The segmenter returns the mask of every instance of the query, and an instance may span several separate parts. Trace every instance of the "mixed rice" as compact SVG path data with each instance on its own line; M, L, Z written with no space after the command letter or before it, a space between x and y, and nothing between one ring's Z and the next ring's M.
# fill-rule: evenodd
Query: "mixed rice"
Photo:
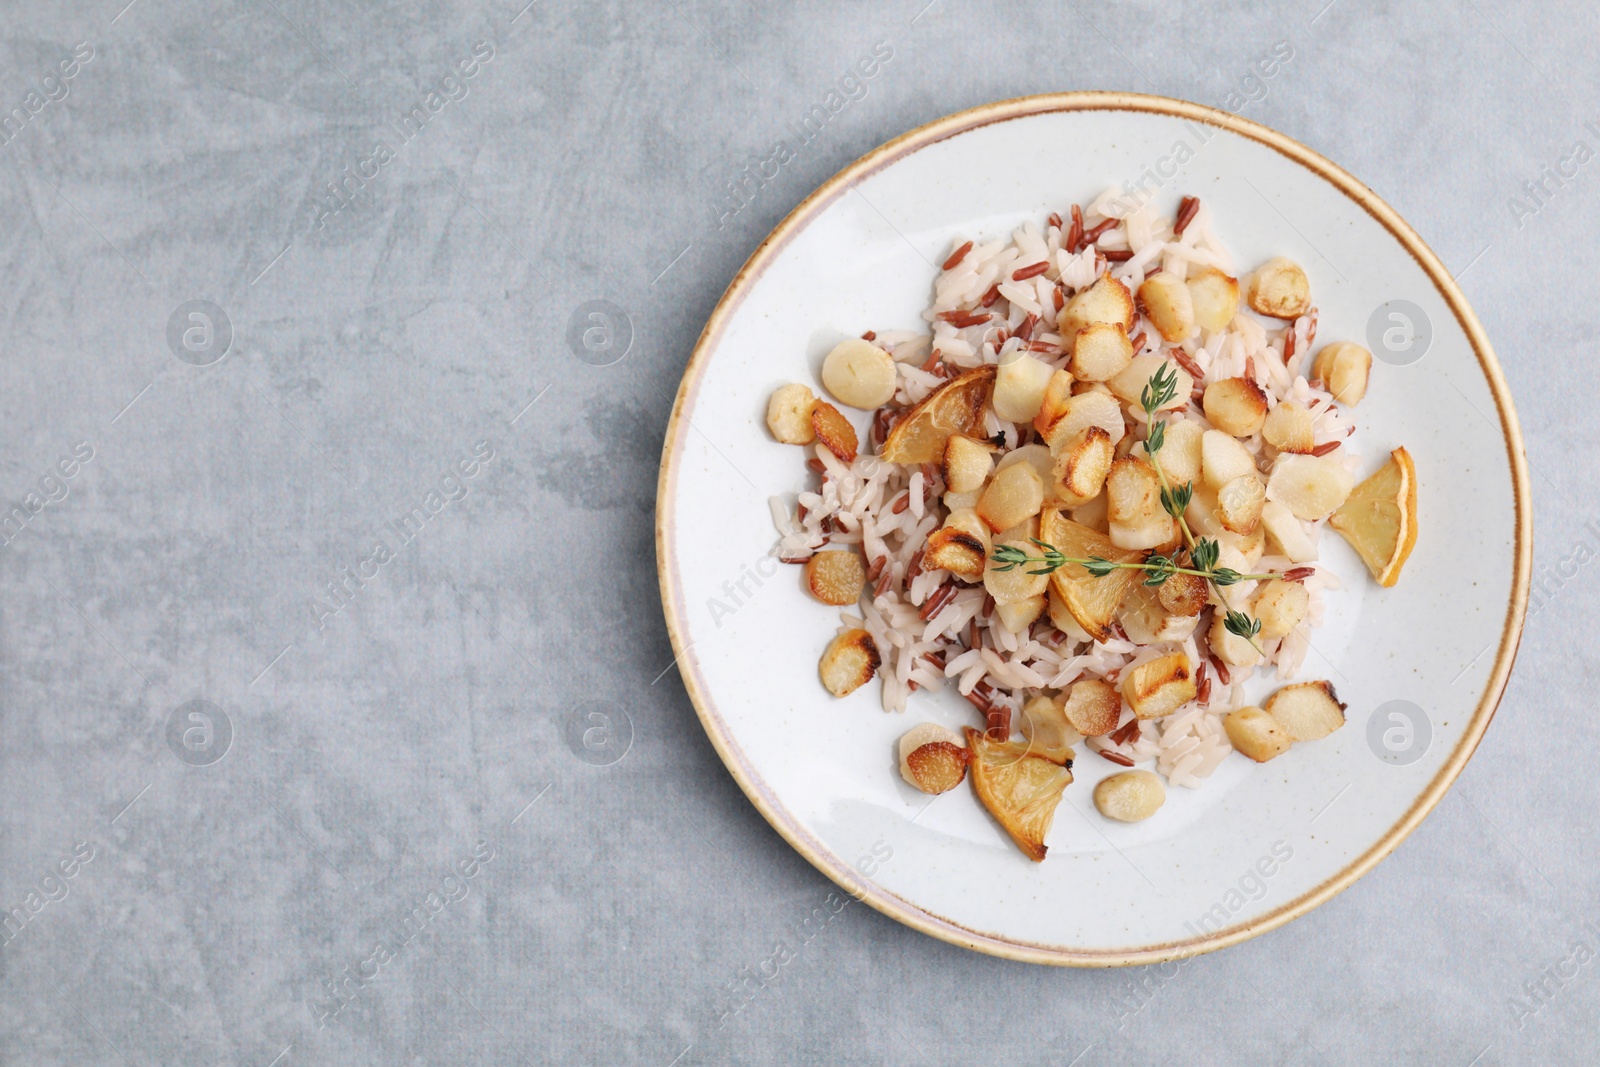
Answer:
M1126 767L1149 763L1171 786L1198 787L1233 750L1223 717L1249 704L1244 683L1258 667L1290 680L1302 669L1326 592L1341 582L1315 559L1325 514L1284 524L1271 477L1283 453L1257 425L1228 432L1249 454L1279 524L1243 535L1199 518L1242 572L1275 573L1304 587L1303 612L1286 635L1253 639L1259 662L1243 665L1219 654L1209 621L1229 608L1249 605L1262 581L1214 590L1200 616L1142 644L1129 636L1121 614L1100 641L1060 610L1000 610L984 575L960 576L928 565L929 538L981 494L952 491L942 462L892 462L880 455L893 430L934 392L987 366L1014 380L1007 368L1018 360L1038 361L1033 377L1067 383L1073 355L1069 304L1107 276L1140 298L1120 328L1138 366L1181 369L1187 393L1156 411L1170 435L1184 421L1209 431L1206 389L1233 378L1264 399L1264 412L1292 402L1308 415L1309 439L1292 448L1350 472L1342 492L1353 486L1357 459L1344 444L1355 428L1349 408L1365 389L1367 364L1359 368L1359 391L1343 363L1337 377L1312 356L1318 320L1301 272L1305 299L1273 305L1262 278L1289 261L1273 260L1250 277L1247 296L1213 324L1171 327L1169 309L1151 306L1159 294L1209 276L1240 287L1235 261L1217 235L1208 205L1188 196L1165 218L1150 203L1121 216L1115 189L1088 204L985 242L958 240L933 281L933 299L918 330L867 331L848 360L831 357L823 378L835 400L872 411L862 440L804 386L787 386L773 397L768 422L781 441L804 444L813 478L799 494L770 498L781 559L810 564L818 553L839 553L836 598L812 584L820 599L843 606L833 656L846 635L866 633L846 651L854 685L876 676L885 711L904 711L913 692L951 686L978 710L986 738L1003 743L1024 726L1023 707L1041 694L1064 693L1085 678L1116 684L1140 665L1181 650L1191 665L1194 697L1161 718L1138 717L1125 699L1115 730L1081 739L1089 750ZM989 401L967 436L1005 466L1009 454L1041 464L1047 506L1103 534L1108 530L1105 496L1071 508L1054 499L1038 419L1003 420ZM1078 379L1071 390L1119 395L1120 423L1109 425L1117 457L1144 457L1152 414L1113 381ZM1040 537L1038 517L1007 531L992 529L992 545Z

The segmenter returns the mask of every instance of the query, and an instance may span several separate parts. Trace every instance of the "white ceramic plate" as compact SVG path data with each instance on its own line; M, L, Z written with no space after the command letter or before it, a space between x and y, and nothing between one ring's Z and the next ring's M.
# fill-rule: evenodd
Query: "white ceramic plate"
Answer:
M1531 523L1521 440L1510 398L1486 339L1448 273L1415 233L1361 184L1317 154L1266 128L1195 104L1126 94L1070 94L1012 100L947 117L873 151L811 195L755 252L713 313L686 371L666 441L658 498L658 558L666 616L686 685L713 743L754 804L791 845L852 894L909 925L957 944L1013 958L1084 966L1144 963L1210 950L1270 929L1332 897L1390 852L1433 806L1469 757L1492 715L1514 658L1528 591ZM894 741L915 722L974 723L973 710L952 691L914 694L904 716L881 712L876 681L837 701L817 681L817 657L836 629L838 612L803 593L797 567L777 565L767 497L806 486L802 450L774 443L763 425L766 400L776 385L797 380L817 386L821 358L838 340L869 330L917 328L937 263L960 238L992 238L1141 176L1168 213L1184 193L1203 197L1242 270L1278 254L1305 265L1320 312L1319 341L1366 340L1373 312L1398 299L1420 308L1427 352L1408 366L1377 362L1351 445L1364 458L1363 477L1400 443L1414 455L1419 481L1419 539L1399 585L1381 590L1338 536L1325 535L1323 557L1342 576L1301 677L1331 679L1349 707L1346 727L1260 767L1233 753L1201 790L1173 789L1159 816L1134 826L1109 823L1092 808L1092 787L1116 767L1082 751L1040 865L1025 859L964 786L931 801L899 780ZM1409 724L1376 709L1398 699L1420 707L1427 721Z

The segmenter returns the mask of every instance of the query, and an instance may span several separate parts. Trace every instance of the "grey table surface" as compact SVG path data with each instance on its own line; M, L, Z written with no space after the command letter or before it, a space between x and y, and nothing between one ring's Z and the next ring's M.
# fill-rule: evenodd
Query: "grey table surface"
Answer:
M1580 384L1596 322L1600 85L1594 8L1576 3L1039 4L928 0L881 4L402 2L24 0L3 17L0 276L0 492L6 502L0 609L0 1062L7 1064L503 1064L896 1063L1534 1064L1592 1062L1600 1004L1600 779L1573 756L1595 746L1597 513L1592 389ZM652 539L657 462L675 386L700 326L745 256L807 192L862 152L927 120L997 98L1085 87L1156 92L1226 107L1279 128L1351 169L1405 216L1453 269L1495 342L1520 408L1534 474L1537 574L1546 589L1496 721L1459 783L1395 855L1326 906L1274 933L1172 969L1089 972L1033 967L965 952L851 904L766 826L719 763L678 680L661 616ZM745 208L729 213L728 187L875 46L893 57ZM568 320L593 299L623 308L634 336L625 359L605 367L575 357ZM820 907L831 917L772 972L774 948ZM1279 41L1294 53L1268 79L1251 72ZM595 708L627 712L583 746Z

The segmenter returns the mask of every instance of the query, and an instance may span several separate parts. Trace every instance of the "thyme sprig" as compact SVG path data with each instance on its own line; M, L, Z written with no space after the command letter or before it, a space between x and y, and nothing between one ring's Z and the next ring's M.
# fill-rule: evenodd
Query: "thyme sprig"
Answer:
M1172 555L1154 554L1137 563L1122 563L1095 556L1083 558L1065 556L1056 547L1036 538L1029 538L1042 552L1036 557L1013 545L996 545L992 557L1000 573L1032 565L1027 573L1037 575L1049 574L1070 563L1083 566L1092 576L1103 577L1120 568L1145 571L1144 585L1158 588L1177 573L1198 576L1220 590L1244 581L1280 578L1278 574L1244 574L1230 568L1218 566L1221 545L1213 538L1196 538L1184 515L1193 495L1193 483L1172 484L1163 469L1158 456L1165 444L1165 424L1156 414L1175 398L1178 380L1175 368L1164 361L1143 387L1140 399L1149 424L1145 443L1146 453L1160 483L1160 500L1165 511L1178 523L1188 554L1187 567ZM1261 621L1231 607L1224 616L1224 627L1262 652L1255 640L1261 629Z
M1158 588L1174 574L1189 574L1226 586L1249 580L1269 580L1280 576L1276 574L1243 574L1231 569L1212 566L1205 570L1180 565L1173 557L1158 554L1149 556L1143 562L1118 562L1099 557L1071 557L1062 553L1054 546L1036 538L1029 538L1042 551L1041 555L1033 556L1013 545L996 546L992 557L998 565L995 570L1002 573L1024 566L1037 565L1028 574L1047 575L1067 564L1082 565L1092 576L1103 577L1118 569L1130 569L1148 572L1143 584Z

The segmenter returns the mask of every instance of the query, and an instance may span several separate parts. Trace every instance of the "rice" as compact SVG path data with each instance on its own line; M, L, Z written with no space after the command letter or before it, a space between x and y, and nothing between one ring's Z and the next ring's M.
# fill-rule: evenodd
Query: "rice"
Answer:
M1039 692L1067 689L1084 678L1115 682L1143 662L1180 649L1200 671L1214 667L1202 624L1182 640L1141 646L1118 635L1097 643L1068 619L1062 632L1045 615L1015 634L1006 627L982 583L969 585L921 565L927 538L949 514L940 465L906 466L886 462L869 453L883 443L876 433L849 465L821 445L806 446L821 477L818 487L768 500L779 539L775 555L796 563L827 546L859 546L874 579L858 609L841 613L842 629L865 628L879 648L881 704L886 711L904 711L913 691L941 689L947 682L980 709L1006 708L1014 713ZM1059 218L1043 231L1030 221L1000 240L972 241L932 283L932 301L919 328L879 331L872 340L894 358L897 380L886 418L895 419L964 369L1008 361L1021 350L1059 370L1069 362L1055 324L1060 303L1107 272L1133 289L1157 269L1182 279L1202 267L1234 273L1234 259L1218 237L1208 204L1193 207L1182 233L1150 203L1125 212L1120 190L1108 189L1083 209L1078 235L1109 222L1092 244L1066 248ZM1311 411L1315 441L1353 469L1358 459L1344 443L1355 426L1326 390L1306 378L1317 325L1314 309L1290 323L1266 323L1241 313L1221 332L1204 332L1174 346L1141 318L1131 331L1144 351L1163 355L1202 375L1196 383L1248 375L1262 387L1270 407L1291 399ZM1232 752L1221 718L1246 701L1244 682L1253 670L1234 667L1226 683L1212 670L1207 703L1192 701L1163 718L1136 723L1125 701L1117 735L1087 738L1084 747L1123 765L1149 764L1172 786L1198 788ZM1307 618L1283 639L1263 641L1262 671L1287 679L1299 673L1312 646L1310 634L1325 614L1324 593L1341 585L1337 577L1319 565L1302 582L1310 598ZM1006 422L989 409L984 429L1007 451L1034 438L1031 425ZM1276 454L1258 434L1240 441L1265 470ZM1211 427L1193 398L1182 410L1162 413L1169 423L1190 419ZM1252 569L1277 573L1297 566L1284 557L1267 555ZM1243 603L1257 583L1247 581L1229 590L1229 601ZM1128 419L1141 439L1148 419L1135 407ZM961 314L991 316L983 322L961 327ZM1314 544L1320 530L1306 522L1306 533Z

